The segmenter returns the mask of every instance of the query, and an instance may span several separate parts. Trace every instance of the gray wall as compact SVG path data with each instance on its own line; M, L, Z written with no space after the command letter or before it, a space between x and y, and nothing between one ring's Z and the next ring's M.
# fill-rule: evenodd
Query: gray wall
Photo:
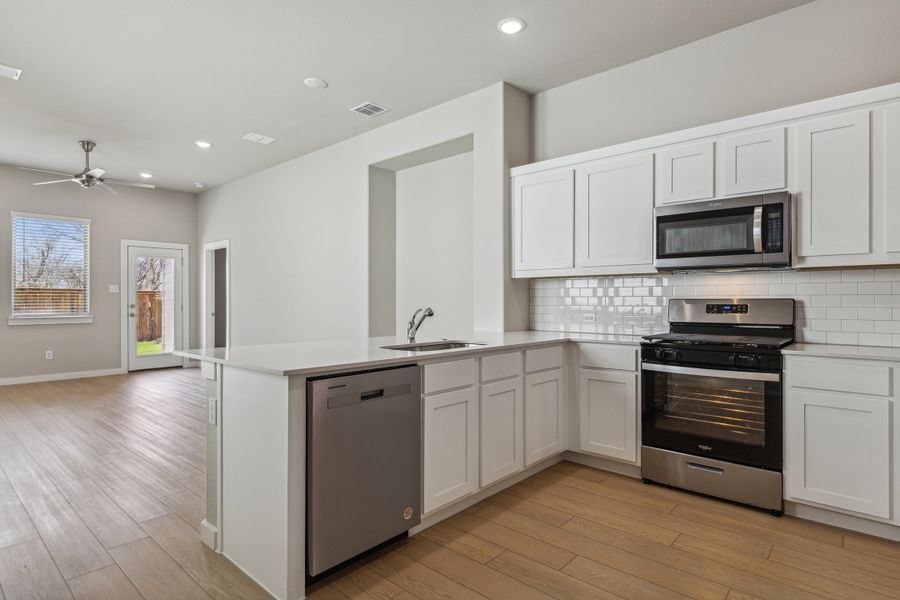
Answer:
M900 81L900 3L896 0L820 0L654 56L534 95L535 160L542 160L681 129Z
M100 190L84 190L72 184L33 187L32 182L47 180L49 176L0 165L0 379L57 373L114 369L120 367L120 294L109 294L109 284L120 284L120 239L191 243L191 279L195 282L197 270L195 246L197 218L196 198L193 194L156 190L117 188L118 195L110 195ZM11 311L11 240L10 211L91 218L91 310L95 322L88 324L8 326L7 319ZM191 284L191 343L197 345L196 308L198 297L196 286ZM54 350L55 359L50 361L44 359L44 350Z

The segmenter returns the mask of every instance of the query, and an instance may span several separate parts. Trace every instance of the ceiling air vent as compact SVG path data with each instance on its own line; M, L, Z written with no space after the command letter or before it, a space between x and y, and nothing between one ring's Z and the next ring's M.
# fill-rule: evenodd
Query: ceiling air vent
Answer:
M269 145L278 140L276 138L256 133L251 132L242 137L242 139L248 141L256 143L263 145Z
M374 117L388 111L389 109L370 102L366 102L350 109L352 111L367 117Z

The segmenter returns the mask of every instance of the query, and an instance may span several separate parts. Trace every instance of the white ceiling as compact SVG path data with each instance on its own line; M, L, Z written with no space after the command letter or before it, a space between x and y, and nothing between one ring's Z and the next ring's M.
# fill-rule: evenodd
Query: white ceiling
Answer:
M195 180L218 185L358 134L501 80L533 93L646 57L806 2L802 0L624 0L155 0L29 0L5 3L0 23L0 63L25 69L20 82L0 78L0 162L76 173L83 162L76 140L88 138L97 142L93 164L108 170L107 177L136 180L138 171L150 171L159 187L191 191ZM511 15L526 20L527 30L513 37L498 33L496 22ZM348 110L366 100L390 107L390 112L370 120ZM239 139L251 131L280 138L277 143L264 147ZM311 90L302 81L313 75L331 83L327 90ZM197 138L212 141L215 148L202 152L192 144Z

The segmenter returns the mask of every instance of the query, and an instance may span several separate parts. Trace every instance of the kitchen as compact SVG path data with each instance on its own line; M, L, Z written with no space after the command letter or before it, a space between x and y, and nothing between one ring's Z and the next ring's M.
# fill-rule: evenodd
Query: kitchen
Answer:
M900 570L900 421L896 378L900 370L900 107L900 70L871 56L891 56L896 7L876 1L863 10L830 0L797 6L534 94L504 80L466 93L200 191L195 197L192 280L192 324L171 354L196 373L194 441L203 445L205 475L190 514L198 544L183 552L155 536L169 512L136 522L203 594L242 598L237 576L274 598L417 597L646 597L745 598L894 597ZM491 23L508 42L541 32L541 20L524 14ZM821 40L840 23L848 42L869 50L869 72ZM112 564L146 598L154 589L111 542ZM6 395L38 422L27 384L17 378ZM226 279L216 282L208 253L227 248ZM15 586L0 546L0 586L8 598ZM0 415L20 439L30 432L9 407ZM100 572L87 567L62 573L77 598L76 580ZM117 486L86 470L100 493L112 496ZM209 338L212 306L228 333ZM0 465L16 488L16 465L0 453ZM193 562L200 557L229 575L211 575ZM715 73L718 57L732 61L733 72Z

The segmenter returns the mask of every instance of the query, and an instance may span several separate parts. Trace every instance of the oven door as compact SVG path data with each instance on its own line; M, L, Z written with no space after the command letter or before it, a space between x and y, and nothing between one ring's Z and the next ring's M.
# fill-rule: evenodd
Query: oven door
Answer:
M642 441L644 445L753 466L779 470L782 466L782 387L780 373L713 369L646 363L642 363Z

